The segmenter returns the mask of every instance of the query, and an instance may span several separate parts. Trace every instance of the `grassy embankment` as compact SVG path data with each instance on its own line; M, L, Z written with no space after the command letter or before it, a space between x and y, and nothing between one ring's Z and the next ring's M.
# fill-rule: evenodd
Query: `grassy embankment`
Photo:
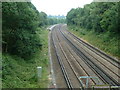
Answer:
M119 60L120 58L120 51L118 49L118 41L119 43L118 38L110 38L108 34L110 33L107 33L97 34L93 31L90 31L83 29L79 27L69 26L69 31L73 33L79 37L85 40L89 43L102 50L108 54L109 55L117 57Z
M6 54L3 53L2 58L3 59L2 64L3 69L2 74L2 87L5 88L45 88L47 87L49 82L48 77L48 31L46 30L41 30L37 33L40 33L40 38L42 42L43 46L42 45L42 50L39 51L41 52L36 53L35 57L33 59L26 61L21 58L12 55ZM37 75L37 66L41 66L43 67L42 72L42 77L39 83L38 84Z

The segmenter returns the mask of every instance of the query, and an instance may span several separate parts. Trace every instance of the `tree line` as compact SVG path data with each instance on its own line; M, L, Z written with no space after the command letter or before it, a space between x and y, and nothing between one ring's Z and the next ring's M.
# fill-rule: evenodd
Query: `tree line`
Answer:
M48 24L51 25L57 24L60 23L66 23L66 19L64 18L58 18L52 17L48 17Z
M115 35L119 36L120 34L120 32L118 30L120 27L120 19L119 15L120 11L120 2L98 2L100 3L96 2L92 2L91 4L88 4L83 7L85 8L81 8L71 9L68 13L66 19L67 17L67 24L70 25L81 26L79 27L84 28L88 30L93 30L98 33L105 33L105 32L109 33L110 36L117 36Z

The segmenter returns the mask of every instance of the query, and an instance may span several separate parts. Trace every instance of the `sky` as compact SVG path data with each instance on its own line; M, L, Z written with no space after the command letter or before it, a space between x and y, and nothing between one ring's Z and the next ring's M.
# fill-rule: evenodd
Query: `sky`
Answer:
M85 4L89 4L94 0L31 0L31 1L40 13L42 10L44 12L48 15L62 15L66 16L67 15L67 11L68 13L72 8L76 8L80 7L83 8Z

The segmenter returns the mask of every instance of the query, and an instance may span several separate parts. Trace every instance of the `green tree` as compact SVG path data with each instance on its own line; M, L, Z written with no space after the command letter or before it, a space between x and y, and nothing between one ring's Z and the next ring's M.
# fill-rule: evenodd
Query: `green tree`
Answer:
M38 34L37 31L38 26L43 26L47 24L47 15L44 13L43 12L39 13L33 5L29 2L3 2L2 5L2 14L3 18L2 19L3 22L2 23L3 28L2 35L3 40L2 42L3 52L6 52L12 54L17 55L25 59L27 59L31 57L41 48L42 44L40 43L40 39Z

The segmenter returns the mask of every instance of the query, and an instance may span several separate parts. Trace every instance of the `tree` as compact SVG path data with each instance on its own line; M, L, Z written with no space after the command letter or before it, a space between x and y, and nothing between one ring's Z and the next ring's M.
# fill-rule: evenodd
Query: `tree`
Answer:
M2 43L3 48L3 52L6 52L12 54L17 55L25 59L31 58L41 47L42 45L40 41L39 34L38 36L37 29L40 24L40 27L46 25L47 23L47 15L44 13L43 12L39 13L33 5L29 2L3 2L2 5L2 12L3 15L2 22L3 20L2 24L3 28L2 35L3 40Z

